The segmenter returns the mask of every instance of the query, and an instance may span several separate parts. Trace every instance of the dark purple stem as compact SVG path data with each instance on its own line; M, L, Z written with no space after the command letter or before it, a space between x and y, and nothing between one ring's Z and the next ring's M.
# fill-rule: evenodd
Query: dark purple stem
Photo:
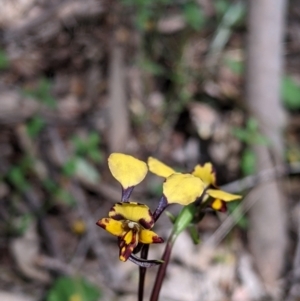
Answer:
M140 267L139 270L139 280L138 297L138 301L143 301L144 291L144 285L147 269L143 267ZM168 205L167 199L166 199L164 195L163 195L160 200L157 208L156 209L153 214L154 221L156 222L157 220ZM144 245L141 250L141 258L143 259L147 259L148 255L149 247L148 243L147 245Z
M122 186L122 202L128 202L131 194L134 188L134 186L130 186L132 187L129 187L125 189Z
M138 301L143 301L144 293L144 287L145 279L147 268L143 267L139 267L139 279L138 296ZM141 254L141 258L143 259L147 259L148 255L149 247L149 245L145 245L142 247Z
M164 262L164 263L160 265L153 288L152 293L150 299L150 301L158 301L158 299L162 285L166 273L167 267L168 266L174 241L173 239L169 239L166 246L162 259Z
M158 206L154 212L153 215L154 221L157 221L160 216L166 208L169 205L165 196L163 194L159 202Z

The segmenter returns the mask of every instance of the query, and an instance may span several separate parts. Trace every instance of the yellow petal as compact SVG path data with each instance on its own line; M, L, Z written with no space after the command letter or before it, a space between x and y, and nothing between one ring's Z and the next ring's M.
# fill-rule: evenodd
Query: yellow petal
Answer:
M163 185L163 193L169 203L178 203L182 205L187 205L193 202L202 195L204 188L204 183L198 178L190 174L184 174L176 173L167 178L166 182Z
M108 161L109 169L116 180L119 181L124 189L134 186L140 183L145 177L147 173L148 169L146 163L133 157L129 155L118 153L113 153L109 156Z
M150 171L155 174L161 177L166 178L175 173L177 172L170 167L153 157L149 157L148 160L148 166Z
M212 164L210 163L205 163L203 166L199 164L195 166L195 167L192 173L194 176L199 178L204 182L205 186L214 185L216 185L216 177L214 169Z
M139 234L139 242L146 244L157 243L162 243L163 241L163 239L157 235L154 231L143 229L142 229Z
M224 191L220 190L212 189L208 189L207 192L207 194L214 198L222 200L226 202L228 202L239 199L243 196L228 193Z
M111 234L117 236L122 236L124 232L123 225L124 224L120 221L115 220L111 218L101 218L96 224L101 227L107 231Z
M221 200L220 199L216 199L212 202L211 207L215 210L219 210L221 209L223 204Z
M129 230L122 238L124 241L126 245L128 245L132 242L134 233L133 232L132 230Z
M112 208L109 213L109 217L110 217L116 220L130 220L138 223L141 224L144 228L149 229L153 226L154 222L152 214L148 206L134 202L125 202L123 203L116 203Z

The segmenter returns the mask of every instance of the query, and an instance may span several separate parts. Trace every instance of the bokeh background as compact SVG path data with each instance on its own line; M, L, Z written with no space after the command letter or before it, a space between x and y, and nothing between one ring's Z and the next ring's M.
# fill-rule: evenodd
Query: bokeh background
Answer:
M0 0L0 290L0 301L60 301L137 300L138 267L130 262L120 263L115 239L95 225L96 221L105 216L112 205L120 200L121 188L108 171L107 158L111 152L124 152L146 161L148 156L154 156L180 171L189 171L198 163L212 162L217 172L218 184L229 192L243 194L243 201L229 203L227 213L211 212L197 226L201 244L194 245L188 233L183 233L176 243L161 295L161 301L200 301L300 300L299 272L300 266L299 222L300 102L300 6L298 1L270 0L251 1L211 0ZM145 181L134 190L133 199L147 204L154 211L160 197L162 180L148 174ZM154 229L164 238L168 237L173 224L163 215ZM145 301L149 296L157 268L148 270ZM150 247L150 258L160 258L164 249L162 245ZM174 205L170 210L175 213L181 209Z

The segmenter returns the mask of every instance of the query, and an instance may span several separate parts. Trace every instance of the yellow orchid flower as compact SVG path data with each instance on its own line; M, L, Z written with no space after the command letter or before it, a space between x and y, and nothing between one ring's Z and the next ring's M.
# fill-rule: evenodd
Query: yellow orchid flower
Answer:
M210 163L206 163L203 165L199 165L201 164L196 165L193 171L192 172L193 175L202 179L205 184L206 188L206 194L214 199L212 203L211 202L211 206L214 210L221 211L226 211L226 202L228 202L236 200L241 198L241 196L239 195L231 194L219 189L213 189L209 188L212 187L217 188L216 181L216 176L215 171L212 164Z
M101 227L113 235L119 237L119 249L120 247L119 260L126 262L132 253L139 243L147 244L158 243L162 243L163 239L154 232L150 230L154 224L154 218L148 206L134 202L126 202L122 203L118 203L113 206L109 212L108 217L102 218L96 224Z
M132 156L120 153L112 153L108 159L108 165L111 172L114 178L121 184L122 188L122 201L124 202L128 201L132 191L134 187L142 181L145 177L148 171L147 164L144 162L133 157Z
M163 193L167 200L168 204L173 203L177 203L183 205L187 205L193 202L203 194L204 190L204 183L198 178L190 174L174 173L166 179L163 185Z
M195 201L199 197L201 196L204 190L204 184L202 180L190 174L177 173L175 170L158 160L152 157L148 157L148 164L149 170L153 173L166 179L163 185L163 194L166 199L165 205L173 203L178 203L182 205L187 205Z
M181 204L186 205L190 203L191 198L183 195L190 193L194 197L200 191L204 191L206 197L211 196L214 200L211 205L212 208L216 210L223 211L226 209L226 203L224 203L239 199L242 197L239 195L231 194L226 192L219 189L212 189L216 187L216 178L214 169L212 163L206 163L203 165L197 164L194 169L190 175L195 176L193 177L201 180L200 188L198 192L193 191L194 188L192 184L186 185L179 182L183 181L183 178L176 183L172 179L171 183L167 184L171 179L174 174L179 174L174 170L165 164L153 157L148 157L148 166L150 171L155 174L164 178L168 178L164 184L164 188L167 194L170 194L171 186L178 187L178 196L183 197L184 201L181 202ZM186 174L180 174L182 175L188 175ZM194 184L196 182L193 180ZM190 179L188 182L192 180Z

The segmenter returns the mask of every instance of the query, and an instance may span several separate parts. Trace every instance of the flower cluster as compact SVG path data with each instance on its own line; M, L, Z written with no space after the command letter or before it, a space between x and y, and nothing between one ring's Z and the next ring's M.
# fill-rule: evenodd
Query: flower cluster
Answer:
M241 196L228 193L217 188L215 172L211 163L196 166L191 173L179 173L163 163L156 159L151 157L148 160L148 164L129 155L118 153L112 153L108 159L109 169L116 180L121 184L122 188L121 202L114 205L109 212L107 217L100 219L96 224L118 238L119 252L119 257L121 261L127 261L128 259L142 266L148 266L161 263L161 261L153 261L140 259L133 254L139 249L138 245L157 243L162 243L163 239L151 230L159 216L169 204L176 203L186 206L194 202L202 203L206 204L216 210L224 211L226 207L225 202L236 200ZM144 204L134 202L130 202L130 196L135 186L139 184L145 177L149 169L153 173L166 179L163 184L163 194L158 205L153 214L148 207Z

